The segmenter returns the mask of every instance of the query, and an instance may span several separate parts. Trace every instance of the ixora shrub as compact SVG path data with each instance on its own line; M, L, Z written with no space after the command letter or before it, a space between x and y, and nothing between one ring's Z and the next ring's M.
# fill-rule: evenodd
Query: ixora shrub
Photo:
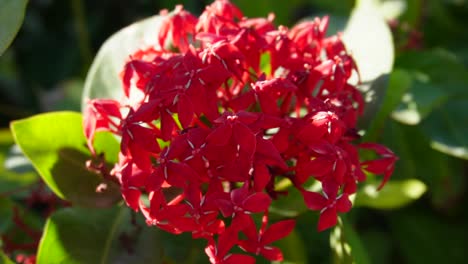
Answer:
M397 157L387 147L371 142L362 142L356 124L364 109L364 100L357 88L359 72L353 59L347 51L339 35L327 36L328 16L304 22L290 28L273 26L274 15L263 18L245 18L240 10L227 0L215 0L198 18L179 6L171 13L162 12L159 30L153 29L156 44L141 47L130 54L120 75L122 98L88 99L83 115L84 142L80 125L56 125L68 118L66 113L41 118L42 124L63 129L41 146L32 146L34 138L44 137L43 133L32 135L26 120L13 123L13 130L18 143L54 192L77 205L102 207L114 204L120 194L128 207L143 215L147 224L174 234L190 233L193 238L206 240L205 251L211 263L255 263L254 255L260 255L269 260L282 261L282 250L270 244L287 236L295 227L295 219L272 220L270 213L271 202L278 199L288 200L288 193L278 189L277 185L287 183L300 193L307 208L319 213L318 232L336 226L339 213L346 213L353 207L349 197L357 192L358 183L365 181L368 174L383 175L378 189L383 188L391 176ZM60 179L71 174L83 174L72 183ZM121 145L116 149L115 137ZM93 185L82 183L88 179ZM73 120L82 118L73 114ZM311 185L320 187L312 190ZM57 176L60 171L66 175Z

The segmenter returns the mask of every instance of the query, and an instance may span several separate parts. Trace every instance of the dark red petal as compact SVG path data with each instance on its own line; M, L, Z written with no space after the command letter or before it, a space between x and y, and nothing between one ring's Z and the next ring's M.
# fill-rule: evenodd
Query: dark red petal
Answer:
M268 208L271 203L271 199L267 194L258 192L252 195L251 195L244 200L243 205L244 210L248 212L252 212L255 213L264 211Z
M308 208L310 208L312 210L321 210L328 205L328 200L320 194L315 192L303 191L302 194L305 202Z
M218 240L217 251L217 255L219 258L223 258L233 246L237 243L238 239L238 235L237 230L231 229L233 228L229 228L219 235Z
M206 140L207 142L216 146L222 146L227 145L231 137L232 131L232 127L229 125L225 124L221 124L221 125L217 127L207 136Z
M263 190L268 183L270 181L271 177L270 173L266 165L261 163L257 163L254 167L254 171L253 175L254 179L254 187L255 191L259 192Z
M139 200L140 202L141 191L135 188L125 188L123 189L122 190L122 195L127 205L128 206L133 209L133 210L138 211L140 205Z
M283 255L280 249L275 247L263 247L262 249L261 247L260 254L263 256L267 259L271 261L282 261L283 259Z
M232 132L234 137L236 141L239 145L241 151L245 152L248 157L250 157L254 154L256 147L256 138L252 131L245 125L239 122L236 122L233 127Z
M166 110L162 110L161 113L161 138L166 141L170 140L174 129L176 126L176 124L171 114Z
M247 255L239 254L231 254L225 259L224 263L227 264L254 264L255 262L255 258L251 256Z
M243 220L245 224L243 228L242 227L242 231L246 236L249 241L256 242L258 241L258 235L256 225L251 216L246 215L246 219L244 220Z
M240 188L235 189L230 192L230 196L233 203L237 205L241 205L248 196L249 195L248 184L246 183Z
M261 137L257 137L257 152L262 155L275 165L276 165L284 169L288 168L285 162L281 156L279 152L272 141L264 139Z
M267 245L273 242L281 239L287 236L294 228L295 224L295 220L285 220L278 222L268 227L264 234L262 235L261 242L263 245Z
M352 204L349 198L348 194L344 193L345 194L342 194L340 198L337 199L336 204L336 210L341 213L345 213L351 210L352 206Z
M329 208L328 208L321 212L321 213L319 217L318 227L318 231L322 231L334 226L337 224L337 213L335 208L333 207Z
M182 94L180 94L178 98L178 104L177 102L178 108L178 117L180 122L182 126L182 128L186 128L189 127L193 119L194 113L192 102L188 99L186 95Z

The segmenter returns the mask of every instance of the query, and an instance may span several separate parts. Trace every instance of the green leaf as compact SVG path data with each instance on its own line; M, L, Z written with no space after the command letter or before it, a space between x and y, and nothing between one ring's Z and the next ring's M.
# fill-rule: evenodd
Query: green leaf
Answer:
M404 124L411 125L417 125L433 111L437 107L445 103L449 98L449 93L445 91L443 86L434 84L429 81L428 76L415 73L411 87L408 92L404 95L400 104L396 110L392 114L392 118Z
M124 263L162 263L162 245L159 238L159 230L155 227L148 227L140 220L135 227L131 222L131 213L128 207L113 207L106 209L99 209L67 208L55 212L48 220L38 249L37 264L62 263L76 264L87 263L91 264Z
M11 224L12 220L13 208L13 203L10 199L6 198L0 197L0 232L1 234L5 233L5 232Z
M393 209L402 207L418 199L426 192L427 188L423 182L415 179L409 179L400 181L394 180L389 181L381 190L377 190L377 189L381 182L368 183L361 187L356 197L354 205L357 206L362 206L380 209Z
M148 46L155 43L157 30L161 20L161 17L157 15L132 24L120 30L104 42L97 54L86 77L82 99L82 107L83 109L88 99L99 98L106 98L119 99L123 96L119 75L130 55L137 50Z
M370 263L368 255L359 237L351 225L342 216L338 222L337 226L335 226L330 235L330 245L333 251L334 263L339 264L349 264L353 263L360 264L366 264Z
M272 74L271 69L271 57L270 53L264 53L261 55L260 62L260 68L263 73L265 73L266 76L270 76Z
M372 0L363 0L358 2L350 17L343 34L343 40L348 50L352 55L356 62L362 84L358 87L364 94L364 98L366 102L366 110L362 119L364 125L370 121L381 105L387 85L387 76L392 70L394 59L394 49L392 35L388 25L379 12L377 4Z
M468 234L468 227L466 224L466 216L459 214L455 217L442 216L437 214L411 207L396 213L389 215L390 223L390 230L391 234L394 239L394 245L398 247L399 251L403 258L402 263L422 264L433 263L466 263L466 234Z
M289 217L291 218L296 217L302 213L309 210L305 204L302 195L300 191L293 187L291 181L288 179L284 179L275 185L275 190L280 191L287 191L287 196L281 194L275 201L274 199L272 203L269 210L272 218L280 218ZM312 179L304 184L304 188L308 190L317 192L321 190L321 186L320 182Z
M459 158L468 159L468 117L465 112L468 107L468 98L454 98L449 102L436 110L422 123L423 131L431 140L431 147L446 154Z
M428 187L428 191L435 206L440 208L453 206L453 201L458 199L465 193L464 189L466 178L463 172L464 161L444 154L431 148L429 138L425 135L421 126L407 126L394 121L389 121L384 129L383 144L392 149L400 158L396 164L392 180L397 180L418 179L424 182Z
M379 135L387 119L393 110L397 107L400 102L403 95L409 88L411 84L411 77L407 72L403 70L395 69L391 74L389 80L388 89L386 90L384 100L382 105L373 119L370 124L362 141L368 141L370 142L377 141Z
M373 227L367 228L366 226L366 230L360 231L360 237L363 244L367 250L371 263L388 264L392 263L392 253L393 255L392 241L388 238L388 234L377 228L371 228Z
M468 83L468 78L467 69L454 53L441 48L436 48L427 50L406 52L397 58L396 63L396 67L403 68L410 70L421 72L429 76L431 82L438 83ZM445 87L451 92L452 87Z
M14 262L9 258L8 258L3 251L0 251L0 264L14 264Z
M283 253L284 261L280 263L287 264L290 263L292 264L309 263L307 259L306 249L304 243L296 230L293 230L289 235L282 239L274 243L274 246L280 248ZM271 262L274 263L278 263L280 262Z
M344 32L343 40L356 61L362 81L365 82L373 81L382 75L390 73L393 66L394 56L394 52L393 41L390 29L385 21L378 11L378 7L373 0L363 0L359 1L352 13Z
M69 201L76 205L88 207L98 207L109 206L119 200L120 192L116 185L87 170L84 163L92 157L87 148L82 126L82 115L74 112L55 112L39 115L13 122L11 127L15 140L23 152L31 161L35 168L52 191L60 197ZM96 148L98 153L104 152L105 156L115 160L117 141L111 134L98 133L96 140ZM96 193L96 187L103 182L107 183L108 189L100 193Z
M0 34L0 57L3 53L9 46L18 32L23 22L25 11L27 4L28 0L0 0L0 23L1 27Z

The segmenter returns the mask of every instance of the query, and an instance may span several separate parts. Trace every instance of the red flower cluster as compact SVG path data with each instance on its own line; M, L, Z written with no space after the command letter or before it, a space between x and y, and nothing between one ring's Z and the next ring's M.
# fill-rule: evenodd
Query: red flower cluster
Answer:
M98 99L90 100L85 111L84 127L89 147L93 151L93 139L96 131L110 131L121 138L121 150L119 160L112 172L120 184L123 197L130 208L143 213L148 223L172 233L191 232L194 238L202 238L208 241L206 252L212 263L254 263L254 258L248 255L228 253L234 245L251 254L261 255L270 260L282 260L282 252L269 244L288 235L294 227L294 220L285 220L272 224L268 224L268 208L277 195L274 184L287 177L303 195L306 205L312 210L320 210L319 231L336 225L337 214L349 211L352 205L348 196L356 192L356 183L365 180L365 171L384 175L383 185L391 175L396 158L388 148L372 143L354 144L360 138L355 129L357 120L363 109L364 103L360 93L348 80L357 70L352 58L348 55L339 35L327 37L328 17L301 23L291 29L281 26L277 29L272 22L275 17L249 19L244 17L241 11L227 0L216 0L197 18L179 6L171 13L165 12L163 21L155 38L158 44L137 51L131 55L121 74L124 96L123 100ZM381 157L375 160L359 161L358 148L372 149ZM312 180L320 182L323 189L321 193L308 191L304 186ZM257 228L253 218L253 214L263 214L262 226Z

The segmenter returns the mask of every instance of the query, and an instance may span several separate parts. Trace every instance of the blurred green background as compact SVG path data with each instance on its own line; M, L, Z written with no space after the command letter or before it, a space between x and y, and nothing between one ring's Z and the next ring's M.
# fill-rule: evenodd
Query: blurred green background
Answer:
M362 206L354 208L347 218L353 228L351 237L358 240L359 249L371 263L467 263L468 227L467 193L468 157L468 0L382 0L377 2L392 31L395 49L394 69L390 75L386 92L382 93L384 109L380 121L372 123L373 129L370 138L388 146L400 157L392 180L416 179L427 185L427 190L421 198L403 207L362 202ZM1 232L8 232L8 198L13 190L34 184L37 178L27 167L27 162L11 164L15 157L22 156L12 149L12 140L7 129L10 121L50 110L80 110L82 88L87 71L101 44L112 34L121 28L138 20L158 13L163 8L171 9L180 2L194 14L199 14L210 1L98 0L30 0L26 10L24 22L13 43L0 58L0 122L2 129L0 136L0 161L6 164L0 171L0 228ZM265 16L270 12L276 13L276 23L291 26L296 22L307 17L328 14L332 15L331 28L341 29L355 4L353 0L292 0L286 1L250 0L233 0L248 17ZM330 249L330 232L317 233L311 219L315 213L300 214L295 239L282 242L286 255L304 255L308 263L346 262L336 256L336 248ZM17 193L12 197L19 202L25 194ZM392 195L397 195L405 186L397 186ZM41 220L30 220L40 226Z

